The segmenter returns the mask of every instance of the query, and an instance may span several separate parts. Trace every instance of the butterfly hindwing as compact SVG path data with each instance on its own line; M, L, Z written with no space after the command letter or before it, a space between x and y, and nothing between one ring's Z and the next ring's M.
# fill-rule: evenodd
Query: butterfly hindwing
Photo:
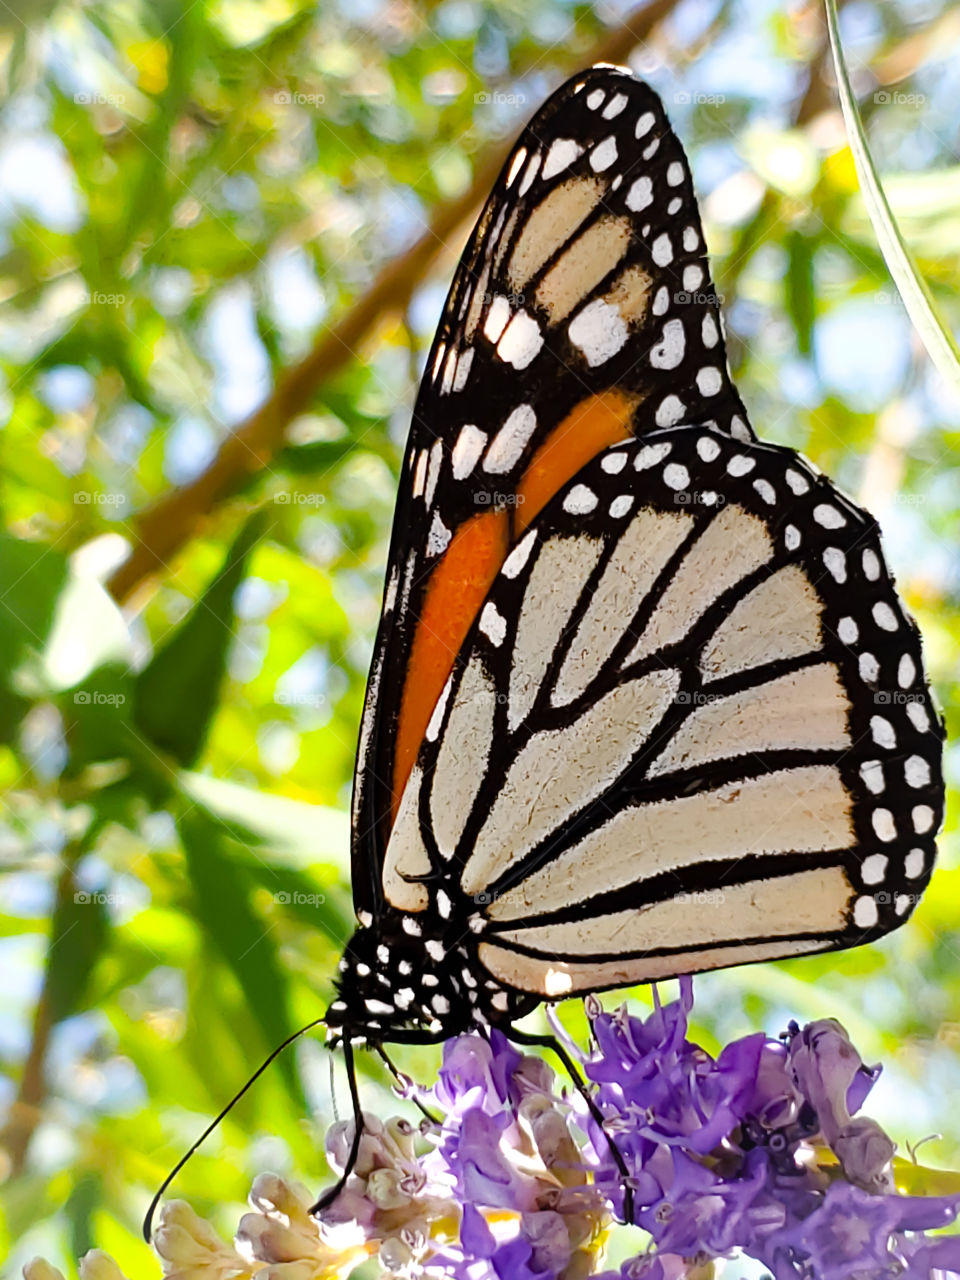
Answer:
M431 719L387 852L384 879L387 899L408 911L424 909L432 880L458 899L454 913L477 912L483 920L478 959L498 982L545 996L608 987L724 965L852 945L882 934L906 920L929 877L942 810L941 728L925 684L917 629L904 610L884 564L875 523L790 450L767 444L744 445L712 427L661 430L604 451L550 502L498 572Z
M387 587L364 715L354 797L354 893L359 910L373 912L379 901L383 850L434 706L455 658L503 562L542 508L577 471L610 444L682 421L711 421L720 433L752 439L739 398L729 378L720 323L689 166L655 93L624 70L598 66L565 85L537 114L512 151L467 246L448 296L417 401L404 463L388 567Z

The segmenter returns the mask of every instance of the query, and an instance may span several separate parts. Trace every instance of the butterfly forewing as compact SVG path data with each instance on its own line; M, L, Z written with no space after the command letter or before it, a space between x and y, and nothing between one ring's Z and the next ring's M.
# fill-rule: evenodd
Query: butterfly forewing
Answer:
M684 421L711 422L720 433L752 439L740 401L729 380L721 329L689 167L656 95L643 83L617 68L595 68L564 86L539 112L518 141L480 217L455 276L421 385L403 467L383 611L364 716L354 802L354 889L359 910L377 910L383 851L421 743L454 660L505 560L542 509L582 467L613 443Z
M790 450L771 445L742 444L713 427L662 430L604 451L550 502L498 572L434 712L387 851L387 898L408 911L424 907L433 880L485 918L477 957L490 975L509 986L549 996L866 942L905 921L929 878L942 810L941 729L925 684L918 635L883 562L875 523Z

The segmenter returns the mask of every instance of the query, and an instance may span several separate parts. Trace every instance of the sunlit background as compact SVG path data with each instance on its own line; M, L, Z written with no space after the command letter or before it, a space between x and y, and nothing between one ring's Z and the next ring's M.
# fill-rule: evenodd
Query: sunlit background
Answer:
M0 8L0 366L0 489L6 537L0 546L0 1068L0 1248L13 1274L36 1252L76 1275L74 1260L93 1244L111 1251L129 1277L156 1275L138 1221L164 1173L273 1046L325 1007L338 954L352 926L347 867L349 781L400 459L415 388L457 255L506 144L553 86L600 55L627 62L656 86L691 157L726 317L733 370L759 433L802 450L878 516L902 590L921 623L937 693L956 735L960 411L920 348L886 270L855 183L818 6L659 0L648 8L544 2L329 0L14 1ZM855 954L742 969L697 980L696 1027L708 1048L757 1028L777 1035L790 1018L839 1017L866 1058L887 1064L869 1107L902 1146L941 1133L922 1149L925 1163L957 1168L960 1160L960 861L951 809L934 885L907 928ZM905 235L951 324L960 326L960 10L938 3L849 2L841 26L872 148ZM230 1234L253 1176L266 1168L323 1184L322 1134L348 1096L320 1041L306 1039L254 1087L174 1188ZM384 1115L399 1107L371 1062L362 1061L366 1105ZM414 1050L396 1055L411 1073L430 1082L436 1057ZM241 437L201 479L232 431ZM573 1006L563 1016L582 1035L582 1014Z

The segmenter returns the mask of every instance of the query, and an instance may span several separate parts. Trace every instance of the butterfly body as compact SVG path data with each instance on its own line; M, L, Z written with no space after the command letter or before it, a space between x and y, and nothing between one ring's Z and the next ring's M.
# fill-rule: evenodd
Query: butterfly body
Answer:
M407 913L389 909L373 928L358 928L341 961L337 997L325 1016L330 1032L371 1043L396 1042L417 1038L422 1030L432 1039L444 1040L470 1030L511 1024L534 1006L537 1000L507 987L489 976L478 978L477 944L484 924L471 900L463 902L444 919L434 907L422 913Z

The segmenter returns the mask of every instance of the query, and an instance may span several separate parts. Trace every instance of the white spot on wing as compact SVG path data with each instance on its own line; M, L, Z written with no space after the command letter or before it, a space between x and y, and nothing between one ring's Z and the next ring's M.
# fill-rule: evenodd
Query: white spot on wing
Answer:
M685 404L675 395L670 395L665 397L658 407L656 412L655 419L658 426L671 426L680 421L686 410Z
M629 190L626 197L627 208L635 212L639 212L648 207L653 202L652 179L648 176L644 176L634 181Z
M524 311L520 311L511 319L498 343L496 350L498 356L518 370L526 369L533 361L543 345L544 339L540 327L536 321Z
M856 901L854 908L854 923L861 928L869 928L876 924L878 919L878 909L874 898L869 896L861 896Z
M596 299L583 309L569 324L568 333L571 342L582 351L588 364L592 367L602 364L622 348L628 337L628 328L617 307L601 299Z
M452 677L448 677L428 723L425 737L432 742L436 740L440 730L452 685Z
M877 884L883 881L889 861L886 855L874 854L865 858L861 866L861 874L864 884Z
M442 441L438 439L434 443L430 451L424 498L428 511L432 506L442 464Z
M668 442L662 442L657 444L643 446L636 455L634 466L637 471L645 470L656 465L667 457L671 451L672 445Z
M433 521L429 532L427 544L427 552L428 556L435 556L443 552L449 544L451 537L451 532L444 524L440 517L438 512L434 512Z
M662 233L653 243L651 247L651 252L654 262L659 266L664 266L669 264L673 259L673 248L671 240L667 233Z
M518 194L522 196L528 191L534 180L540 167L541 162L541 158L538 153L531 157L518 190Z
M514 157L510 167L506 181L506 187L509 188L512 184L523 165L527 155L527 149L524 147L518 150Z
M530 530L526 535L513 549L507 557L502 567L502 572L504 576L510 579L516 578L523 568L528 560L536 538L536 530Z
M489 309L484 325L483 332L490 341L496 343L499 339L510 318L511 310L508 299L499 294L494 299Z
M587 514L595 509L598 503L597 494L587 486L582 484L576 484L566 495L563 502L563 508L567 513L577 515Z
M878 626L887 631L895 631L898 627L898 621L890 605L882 601L874 604L872 611L874 619Z
M472 472L486 444L487 434L472 423L462 427L452 453L452 467L454 479L461 480L467 478Z
M652 348L650 354L651 365L656 368L667 369L672 369L679 365L683 358L685 349L685 336L682 322L678 319L670 319L664 326L661 341Z
M467 381L474 356L474 349L471 347L460 354L457 364L456 371L453 383L453 391L458 392L462 390Z
M616 94L607 105L602 112L603 118L609 120L614 118L621 113L627 104L628 100L627 96L623 94Z
M565 138L555 140L551 146L543 166L542 177L545 180L552 178L565 169L582 154L583 147L574 140Z
M826 528L838 528L845 525L846 521L842 514L832 504L820 503L815 508L813 514L817 523Z
M506 621L492 602L486 602L480 616L479 628L497 648L502 644L506 634Z
M495 474L501 474L507 472L518 462L527 443L536 428L537 422L535 413L531 405L523 404L513 410L495 436L485 456L483 466L485 471Z
M645 112L638 118L635 129L635 135L637 139L644 137L650 130L653 126L655 122L655 116L650 112Z
M596 145L593 149L590 156L590 166L596 172L603 172L612 166L617 158L617 150L615 138L611 135Z

